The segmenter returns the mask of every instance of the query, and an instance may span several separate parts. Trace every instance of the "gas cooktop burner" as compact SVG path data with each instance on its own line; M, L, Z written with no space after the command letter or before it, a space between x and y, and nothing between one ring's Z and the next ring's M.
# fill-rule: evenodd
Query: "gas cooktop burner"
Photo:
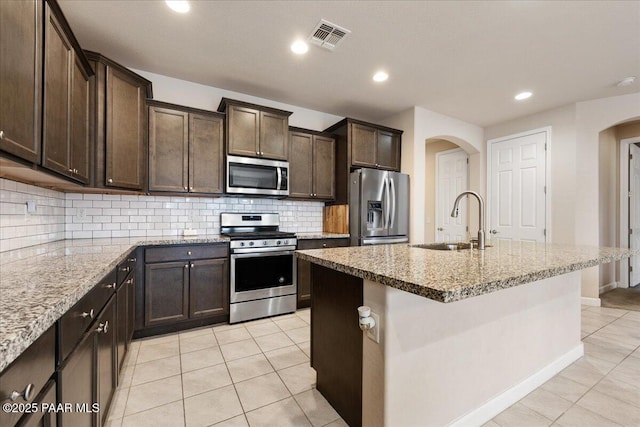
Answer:
M238 231L236 232L223 233L223 235L228 237L232 240L245 240L258 239L281 238L292 238L296 237L295 233L290 232L272 231Z

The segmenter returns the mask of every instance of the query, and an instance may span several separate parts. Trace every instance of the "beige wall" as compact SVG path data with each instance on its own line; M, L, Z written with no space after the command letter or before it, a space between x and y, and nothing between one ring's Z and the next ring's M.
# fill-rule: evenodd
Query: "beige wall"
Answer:
M619 165L618 143L616 136L616 129L612 127L600 133L599 156L599 246L618 246L619 215L618 213L619 175L618 163ZM616 265L614 263L600 265L599 280L599 287L616 282Z
M434 242L436 237L435 230L436 202L435 196L436 190L436 154L445 151L455 149L460 147L453 143L445 140L433 140L427 142L425 152L425 165L426 169L425 184L425 242Z

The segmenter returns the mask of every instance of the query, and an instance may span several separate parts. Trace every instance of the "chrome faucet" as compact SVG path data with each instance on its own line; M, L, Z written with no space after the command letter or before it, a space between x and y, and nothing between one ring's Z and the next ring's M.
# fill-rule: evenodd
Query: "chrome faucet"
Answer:
M479 205L479 219L478 242L478 250L485 250L485 232L484 221L485 207L483 198L477 193L473 191L465 191L458 195L456 199L451 213L451 217L458 217L459 210L458 206L461 199L466 195L472 195L476 197L478 201Z

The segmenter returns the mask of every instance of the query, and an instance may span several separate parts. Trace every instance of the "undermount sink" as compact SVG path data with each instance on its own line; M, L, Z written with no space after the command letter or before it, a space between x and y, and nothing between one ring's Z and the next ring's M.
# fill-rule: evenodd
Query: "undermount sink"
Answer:
M468 250L472 246L467 242L458 242L454 243L442 243L422 244L412 245L412 247L424 249L447 251ZM487 245L484 247L491 247L491 245Z

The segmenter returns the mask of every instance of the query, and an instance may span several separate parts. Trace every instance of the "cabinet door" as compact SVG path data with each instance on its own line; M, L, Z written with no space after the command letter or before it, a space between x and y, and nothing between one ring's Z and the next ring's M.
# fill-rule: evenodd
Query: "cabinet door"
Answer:
M116 314L116 309L115 298L112 297L95 323L95 327L97 355L97 402L100 406L99 416L102 420L102 425L104 425L116 384L116 334L117 330L115 322Z
M105 166L105 185L109 187L119 187L140 190L144 189L147 155L147 116L145 102L145 88L137 81L130 76L113 67L107 67L106 80L106 109Z
M89 105L90 99L89 78L77 57L74 57L74 65L72 79L71 106L71 118L70 165L72 172L72 177L85 184L89 183L90 175L89 155L90 151Z
M127 329L126 344L127 350L132 339L135 327L136 309L135 301L136 287L136 277L135 272L129 280L125 284L127 287Z
M224 135L223 131L224 127L223 118L199 114L189 114L189 184L191 192L206 193L224 193L224 156L223 149Z
M228 107L227 113L228 133L228 154L253 157L258 157L260 148L259 146L260 130L260 112L257 110L233 105Z
M352 166L376 167L376 155L375 151L376 147L376 138L377 134L376 129L358 124L354 123L350 123L350 130L351 156L351 162Z
M271 159L288 160L288 116L279 115L264 111L260 113L260 156Z
M121 285L116 294L116 308L117 314L116 318L117 320L115 325L116 330L117 373L116 378L117 380L123 367L124 358L126 354L126 346L128 326L128 288L126 283Z
M96 380L94 368L94 347L95 333L91 332L85 334L84 338L76 349L69 357L66 364L59 373L59 402L67 402L75 404L86 404L89 408L94 401L94 389L96 384ZM93 426L94 414L90 412L76 411L62 411L58 413L61 426Z
M184 192L188 191L188 151L189 127L188 113L159 107L149 107L149 191L163 191Z
M395 133L381 130L378 130L377 139L377 146L376 150L377 158L377 163L380 168L388 169L398 171L400 170L400 135Z
M313 136L309 134L296 132L290 132L290 149L289 176L290 190L289 197L310 198L313 193Z
M49 7L45 2L46 13L45 32L44 89L43 149L43 166L60 173L71 176L72 172L70 165L70 125L71 81L74 64L74 51L57 18L51 11Z
M189 314L188 309L189 288L188 279L190 266L186 261L180 261L152 264L147 264L145 270L145 326L152 326L157 324L170 323L187 319Z
M0 62L0 91L2 98L0 105L0 149L34 163L40 163L40 126L42 66L41 62L42 32L41 1L3 1L0 10L0 50L2 58Z
M311 262L299 259L297 261L297 308L309 307L311 302Z
M335 199L335 139L318 136L314 136L313 153L314 162L313 166L314 186L314 193L316 198L331 199Z
M229 286L228 277L228 262L226 258L213 259L194 261L190 264L190 303L189 314L190 318L227 314L229 301L228 290Z
M57 427L56 413L52 411L46 411L42 410L42 405L46 404L48 408L52 408L57 404L56 393L56 382L52 379L47 383L35 402L40 410L24 416L20 421L19 426L22 427Z

